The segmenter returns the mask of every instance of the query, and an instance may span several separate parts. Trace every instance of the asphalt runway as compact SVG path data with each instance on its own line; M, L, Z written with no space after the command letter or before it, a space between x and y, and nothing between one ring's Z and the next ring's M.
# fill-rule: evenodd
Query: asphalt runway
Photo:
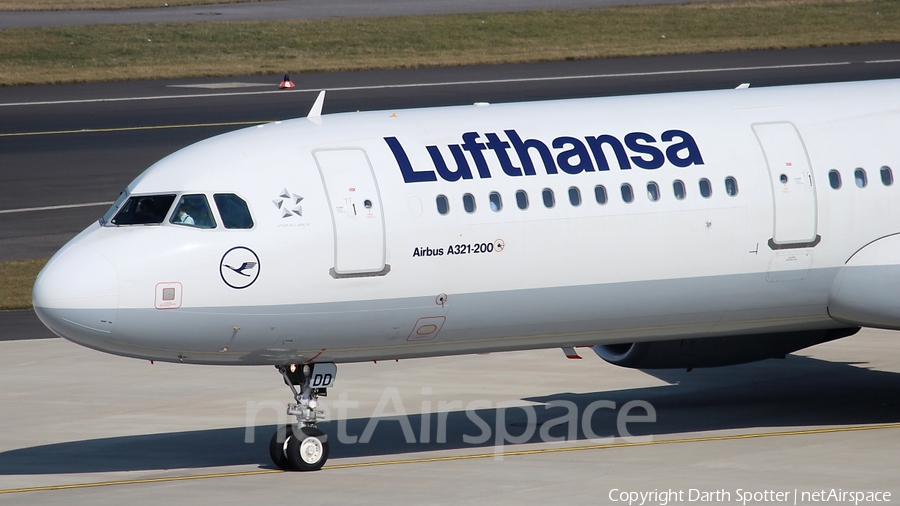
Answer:
M130 24L171 22L312 19L340 17L380 17L385 16L522 11L576 9L626 5L684 3L691 0L557 0L550 2L539 0L381 0L377 1L363 0L285 0L276 2L263 2L142 9L23 12L4 12L0 18L0 29L105 24Z
M787 358L719 369L649 373L610 366L585 349L582 360L567 360L560 349L401 361L340 365L337 383L325 401L331 420L320 425L331 437L331 459L318 473L282 473L271 468L266 445L291 395L274 369L265 367L209 367L141 362L95 352L58 339L0 342L0 427L0 504L32 504L253 504L291 502L325 504L619 504L621 492L681 491L684 504L692 490L724 493L711 504L741 504L736 493L784 492L792 505L794 494L834 490L899 494L897 455L900 447L900 356L896 332L865 330L855 336L810 348ZM632 416L655 414L655 421L645 419L618 425L626 405L636 400L648 403L625 413ZM574 421L553 425L567 410L546 405L567 400L578 411ZM568 440L547 443L541 431ZM772 504L777 501L750 500L746 505ZM371 440L360 442L370 426Z

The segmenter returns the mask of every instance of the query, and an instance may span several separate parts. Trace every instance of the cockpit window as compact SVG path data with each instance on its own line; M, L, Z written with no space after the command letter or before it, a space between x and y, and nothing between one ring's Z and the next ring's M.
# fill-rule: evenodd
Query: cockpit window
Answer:
M107 225L110 221L116 214L122 206L129 196L127 191L121 192L116 200L110 208L104 214L100 220L101 225Z
M249 229L253 227L253 221L248 206L244 200L234 194L215 194L214 199L225 228L228 229ZM299 213L303 211L294 211Z
M175 198L175 195L146 195L144 196L133 196L128 199L111 221L112 225L160 224L165 218Z
M216 224L211 212L205 195L201 194L194 194L190 195L182 195L175 210L170 218L170 222L174 224L208 229L215 228Z

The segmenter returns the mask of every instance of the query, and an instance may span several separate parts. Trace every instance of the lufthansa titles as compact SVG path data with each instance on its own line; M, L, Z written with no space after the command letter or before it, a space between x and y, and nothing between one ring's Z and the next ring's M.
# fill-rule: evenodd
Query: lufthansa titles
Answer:
M462 133L460 144L450 144L444 148L434 145L424 146L433 167L413 167L405 148L396 137L384 137L385 141L392 152L405 182L409 183L442 181L452 182L463 180L492 178L497 172L497 164L505 177L534 176L541 172L550 175L609 171L612 166L622 170L630 170L634 167L649 170L659 169L667 162L676 167L683 168L704 163L700 150L693 136L686 131L675 129L665 130L657 137L645 132L630 132L621 139L613 135L559 136L548 143L536 138L523 138L515 129L504 130L503 134L470 132Z

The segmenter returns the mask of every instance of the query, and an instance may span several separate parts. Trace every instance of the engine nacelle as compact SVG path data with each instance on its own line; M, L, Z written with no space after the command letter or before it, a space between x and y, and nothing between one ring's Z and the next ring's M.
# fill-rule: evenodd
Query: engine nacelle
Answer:
M603 359L609 363L623 367L641 369L685 369L726 366L757 361L772 358L783 358L789 353L814 345L855 334L860 327L849 328L779 333L746 335L650 342L631 343L593 346L594 351Z
M900 235L892 235L872 242L855 253L841 269L832 286L829 297L828 310L831 317L840 322L852 325L900 330Z

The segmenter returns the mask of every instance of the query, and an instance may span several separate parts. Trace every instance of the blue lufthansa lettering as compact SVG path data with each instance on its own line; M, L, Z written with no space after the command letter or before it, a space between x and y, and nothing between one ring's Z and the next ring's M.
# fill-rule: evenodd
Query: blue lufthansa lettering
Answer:
M595 137L586 137L585 139L592 152L599 171L608 171L610 167L602 147L604 144L608 145L612 148L618 162L620 170L631 170L631 165L622 143L617 138L606 134Z
M524 173L531 176L536 174L534 165L529 152L530 149L536 149L541 157L547 174L557 174L558 172L552 155L546 145L539 140L535 139L522 140L515 130L505 130L504 132L508 137L520 160Z
M450 145L449 148L457 164L457 169L454 171L449 170L437 146L426 146L426 149L430 155L438 173L444 181L453 182L462 179L472 179L473 177L467 161L459 145Z
M555 138L551 144L554 151L539 139L522 139L515 130L504 130L509 142L504 141L495 133L484 133L485 142L478 142L482 134L475 132L467 132L462 135L462 143L446 145L455 161L455 170L451 170L438 146L430 145L425 147L434 165L434 170L415 170L402 146L396 137L384 137L397 163L405 182L424 182L442 180L450 182L473 179L473 173L467 153L474 164L480 179L492 178L490 166L484 152L489 150L493 152L504 174L514 177L537 175L533 150L539 155L546 174L553 175L562 172L573 175L585 172L610 171L609 155L614 154L619 170L631 170L631 163L646 170L654 170L663 166L666 161L679 168L705 164L696 140L687 131L672 129L663 132L660 137L662 143L669 144L656 146L657 140L650 134L643 132L632 132L624 136L624 143L612 135L586 136L583 141L577 137L563 136ZM509 154L510 148L516 152L521 167L515 166Z
M497 157L500 164L501 168L505 174L515 177L523 175L522 169L513 165L506 150L510 148L510 144L507 142L501 141L496 133L488 133L484 136L488 139L487 147L494 152Z
M437 177L433 171L415 171L412 166L406 153L399 141L394 137L385 137L384 139L390 148L396 160L406 183L421 182L437 181Z
M668 130L661 135L662 142L670 142L677 137L681 139L681 142L670 145L666 150L666 156L673 165L683 168L692 165L703 165L704 163L698 147L695 141L691 135L681 130ZM688 151L685 157L679 157L679 153L684 150Z
M657 141L650 135L643 132L636 132L625 135L625 145L632 151L639 153L639 155L630 157L634 164L641 168L651 170L661 168L665 160L663 153L657 148L648 144L639 144L638 141L642 141L648 143L654 143ZM644 159L642 155L650 155L650 160Z
M564 151L557 156L557 162L561 170L568 174L577 174L583 172L595 171L586 148L581 141L573 137L561 137L554 139L552 146L558 150L570 144L572 148ZM574 164L570 161L577 156L578 162Z
M475 162L480 178L485 179L491 177L490 171L483 155L482 151L486 149L485 145L481 143L475 142L479 137L478 132L469 132L462 135L463 141L462 149L463 149L469 152Z

